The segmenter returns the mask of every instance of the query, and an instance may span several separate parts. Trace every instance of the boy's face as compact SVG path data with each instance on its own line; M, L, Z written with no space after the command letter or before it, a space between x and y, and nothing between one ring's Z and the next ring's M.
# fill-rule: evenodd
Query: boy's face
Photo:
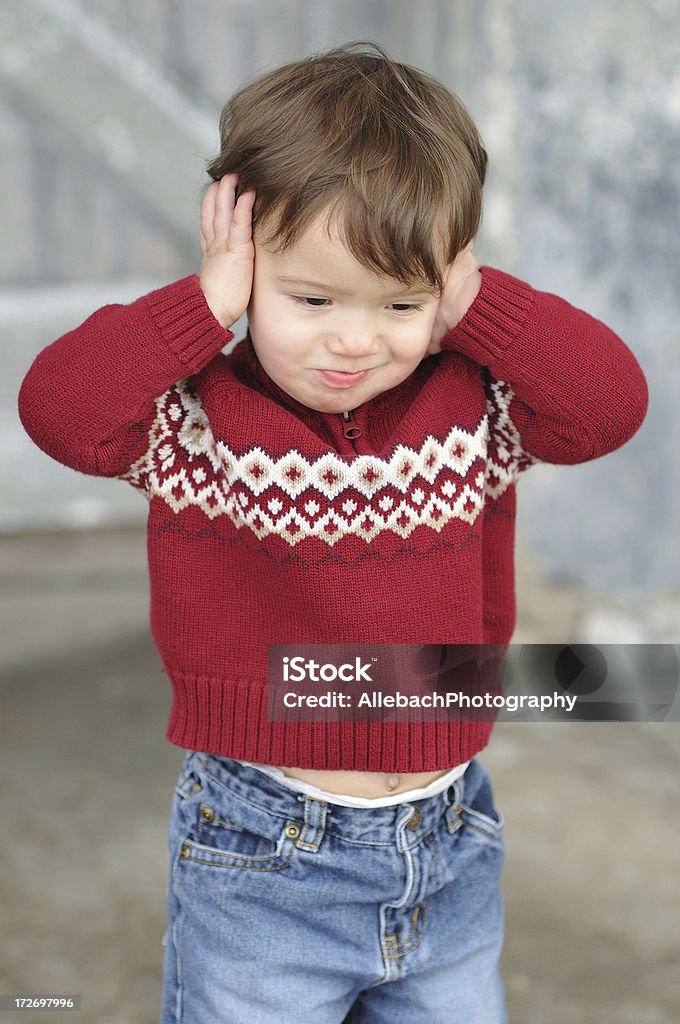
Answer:
M439 299L426 282L408 286L393 278L378 276L353 258L335 232L325 233L326 217L318 217L291 248L279 254L255 238L255 261L253 287L248 312L250 334L258 359L270 378L290 396L307 407L334 414L353 409L404 381L427 353Z

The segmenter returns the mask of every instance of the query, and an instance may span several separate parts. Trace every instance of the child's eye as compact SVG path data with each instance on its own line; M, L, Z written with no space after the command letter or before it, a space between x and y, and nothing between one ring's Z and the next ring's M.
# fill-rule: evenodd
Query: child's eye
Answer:
M419 311L423 308L422 304L412 303L392 303L389 308L390 308L396 312L403 313L401 312Z
M330 300L324 298L316 297L294 296L293 297L295 301L300 304L313 307L320 307L329 302Z

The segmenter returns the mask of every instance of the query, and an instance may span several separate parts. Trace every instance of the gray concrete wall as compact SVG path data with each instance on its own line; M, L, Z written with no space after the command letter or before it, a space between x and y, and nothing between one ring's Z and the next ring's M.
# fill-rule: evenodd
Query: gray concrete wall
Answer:
M8 368L2 383L1 531L140 523L145 506L121 485L81 478L50 464L20 433L13 398L23 372L37 350L98 305L194 270L198 261L195 224L204 160L214 153L218 110L232 90L258 71L315 49L355 38L374 38L402 58L435 73L464 98L482 131L492 157L479 250L480 257L560 294L610 323L633 347L650 379L652 402L648 420L636 438L620 452L585 467L537 467L522 481L520 535L551 579L591 582L628 600L680 594L680 547L677 543L680 413L675 397L680 371L677 288L680 88L677 42L680 32L680 5L665 0L647 3L573 0L441 0L379 2L172 0L92 0L5 0L0 15L0 119L3 145L0 202L6 244L0 248L0 340Z

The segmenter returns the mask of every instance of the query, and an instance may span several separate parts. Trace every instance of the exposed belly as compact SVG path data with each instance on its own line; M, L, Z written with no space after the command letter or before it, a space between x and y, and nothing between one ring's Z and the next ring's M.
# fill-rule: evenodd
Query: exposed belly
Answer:
M432 772L393 774L375 772L343 771L338 770L328 771L301 769L287 766L280 769L286 775L309 783L327 792L365 798L377 798L418 788L423 788L448 772L450 769Z

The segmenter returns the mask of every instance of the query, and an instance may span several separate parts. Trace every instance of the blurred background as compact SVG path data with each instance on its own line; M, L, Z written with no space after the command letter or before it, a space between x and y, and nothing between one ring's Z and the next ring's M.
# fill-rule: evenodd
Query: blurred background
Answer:
M613 327L632 347L648 377L651 405L646 422L631 443L603 460L577 467L536 466L521 481L518 547L518 642L680 644L680 417L679 390L680 4L675 0L419 0L134 0L4 0L0 9L0 339L4 369L0 382L0 531L1 687L0 993L83 994L82 1021L147 1024L157 1019L164 921L165 821L181 753L163 740L170 691L148 636L143 497L121 482L85 478L50 461L24 436L16 415L16 392L31 361L43 347L104 303L126 301L199 267L197 218L206 161L216 153L218 112L232 91L273 66L352 39L371 39L439 78L463 99L482 132L491 160L478 257L590 311ZM483 759L494 775L499 803L508 818L506 983L513 1022L675 1024L680 1017L679 829L680 741L677 724L500 724Z

